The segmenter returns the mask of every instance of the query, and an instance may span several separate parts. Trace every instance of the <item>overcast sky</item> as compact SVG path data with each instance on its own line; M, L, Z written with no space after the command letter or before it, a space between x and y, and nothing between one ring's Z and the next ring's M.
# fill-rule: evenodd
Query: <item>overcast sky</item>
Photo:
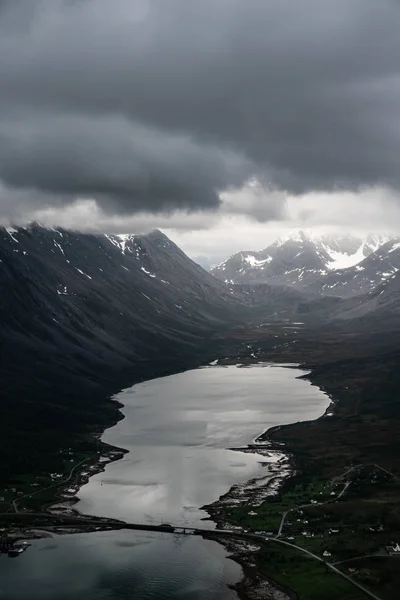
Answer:
M261 248L283 231L296 228L398 230L400 221L400 0L178 0L0 0L0 223L19 223L33 219L79 228L123 232L161 228L192 255L209 255L216 259L243 248Z

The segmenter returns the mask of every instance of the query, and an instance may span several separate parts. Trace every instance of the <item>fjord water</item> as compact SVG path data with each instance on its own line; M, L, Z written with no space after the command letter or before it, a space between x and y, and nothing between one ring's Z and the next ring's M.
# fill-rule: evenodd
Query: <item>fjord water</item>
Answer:
M224 549L217 543L192 537L175 538L168 534L124 531L110 532L70 535L36 541L25 553L16 559L0 558L0 599L5 600L209 600L235 600L238 596L228 586L241 578L241 569L237 564L227 558Z
M328 397L308 382L297 378L304 373L297 369L262 365L250 368L228 367L208 367L146 382L123 391L116 398L124 404L124 419L104 433L103 441L130 450L123 459L107 465L104 472L92 477L79 493L80 500L76 506L81 512L118 518L135 522L170 523L213 527L212 522L200 520L207 515L200 507L215 500L234 484L266 472L259 464L263 457L227 450L228 447L246 445L270 426L317 418L323 414L329 403ZM226 557L226 553L219 544L199 538L125 531L73 535L38 541L18 559L0 559L0 598L8 600L48 599L57 600L124 600L131 597L140 600L231 600L238 597L227 585L240 580L241 568Z
M317 388L297 377L304 373L296 369L266 365L249 368L241 368L236 366L203 368L145 382L123 391L115 397L125 406L122 410L125 419L106 431L102 439L107 443L130 450L123 459L106 466L105 472L92 477L79 493L80 502L75 507L83 513L118 518L132 522L167 523L214 527L212 523L202 521L207 515L201 507L216 500L234 484L258 475L261 471L260 456L230 451L229 447L246 445L270 426L318 418L328 406L330 400Z

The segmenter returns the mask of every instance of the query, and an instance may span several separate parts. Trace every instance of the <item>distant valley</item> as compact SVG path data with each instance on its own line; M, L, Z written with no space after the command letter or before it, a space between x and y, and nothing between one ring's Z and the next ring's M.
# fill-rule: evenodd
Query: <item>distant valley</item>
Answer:
M119 418L118 407L108 401L110 395L125 385L195 366L218 357L221 352L235 354L238 341L247 330L275 323L271 358L288 332L279 325L300 322L315 335L330 335L340 331L355 334L378 331L381 336L400 325L400 243L371 236L363 241L346 238L321 242L299 233L295 239L277 242L261 253L240 253L209 273L190 259L159 230L143 235L93 235L33 224L26 227L0 228L1 298L0 302L1 392L3 411L0 433L7 443L2 445L1 476L6 478L16 473L57 464L56 448L70 446L72 439L87 447L89 432L98 431ZM327 268L340 255L341 262L361 261L341 270ZM39 424L40 435L31 426L32 421Z
M213 275L238 291L247 293L254 307L265 307L273 297L278 312L274 315L284 315L284 307L289 301L290 307L286 314L292 318L304 318L310 326L330 325L358 330L379 327L388 327L399 324L400 288L400 237L369 235L364 238L352 236L316 236L299 231L285 239L280 239L263 250L256 252L239 252L211 270Z
M48 513L48 505L71 494L103 467L99 460L117 460L125 451L103 443L102 432L121 419L120 404L112 399L117 392L136 383L212 363L229 377L229 364L239 369L270 364L300 364L311 373L306 376L333 400L326 418L272 428L265 439L281 451L284 443L295 473L275 497L262 503L263 517L243 506L226 511L216 502L217 520L254 531L272 531L277 547L268 545L255 556L258 572L297 591L304 580L330 577L319 571L319 556L326 552L340 560L378 550L397 540L398 520L398 464L396 450L399 431L398 411L400 314L400 241L376 236L365 238L316 239L301 233L288 240L281 240L260 253L240 253L209 273L193 261L158 229L145 235L88 234L34 224L0 229L0 310L1 385L0 505L4 527L40 516L44 525L65 517ZM310 542L318 560L311 562L302 556L309 546L302 526L282 521L282 514L293 511L300 496L305 506L317 491L327 499L301 515L320 536ZM217 437L225 432L226 409L218 408L217 396L206 397L218 414ZM364 523L354 524L352 515L364 512L377 529L366 534ZM334 583L351 595L330 596L355 599L354 588L335 578ZM294 559L299 579L287 580L286 563ZM331 482L344 477L337 499L332 502ZM143 435L147 444L152 434L162 437L163 423L156 434L153 421ZM269 387L269 393L276 397L279 413L285 403L278 388ZM340 531L337 542L328 534L332 518ZM371 478L380 477L377 490L363 490ZM379 587L385 572L374 565L376 581ZM285 549L282 531L287 540L295 540L296 547ZM390 572L388 582L395 588L398 575ZM177 388L181 403L186 408L185 392ZM228 387L225 399L230 410L233 404ZM332 507L327 521L325 512L327 503ZM156 400L165 401L164 389ZM356 535L348 539L349 526ZM392 599L391 590L381 600ZM255 587L251 577L246 586ZM79 524L79 515L70 521ZM244 386L244 399L250 391Z

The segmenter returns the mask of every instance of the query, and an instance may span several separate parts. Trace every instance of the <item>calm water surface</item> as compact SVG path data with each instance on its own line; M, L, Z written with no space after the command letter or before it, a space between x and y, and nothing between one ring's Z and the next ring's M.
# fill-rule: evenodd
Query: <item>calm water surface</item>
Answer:
M227 587L241 578L241 569L237 564L226 558L226 553L220 545L214 542L182 536L178 539L168 534L141 533L124 531L65 536L37 541L20 557L13 559L0 557L0 600L233 600L238 596Z
M103 437L104 442L130 450L123 459L107 466L105 472L94 476L79 492L80 501L75 507L84 513L118 518L134 522L169 523L205 526L201 519L208 515L199 509L227 492L233 484L254 477L261 472L260 456L229 451L227 447L245 445L271 426L316 418L323 414L329 403L328 397L308 382L296 378L304 373L296 369L269 366L246 368L230 367L204 368L146 382L119 393L117 399L124 404L123 412L125 419L106 431Z
M200 507L215 500L233 484L261 473L260 456L230 451L226 447L245 445L271 426L316 418L323 414L329 403L327 396L307 382L297 379L302 371L272 366L250 368L214 367L195 370L137 385L118 394L117 399L122 402L125 419L105 432L103 441L130 450L123 460L107 465L104 473L94 476L79 492L80 502L75 506L83 512L138 522L169 522L213 527L213 523L201 521L206 515ZM128 600L231 600L238 597L226 585L240 580L241 568L228 559L222 547L215 543L197 538L123 531L58 537L38 541L17 559L0 558L0 600Z

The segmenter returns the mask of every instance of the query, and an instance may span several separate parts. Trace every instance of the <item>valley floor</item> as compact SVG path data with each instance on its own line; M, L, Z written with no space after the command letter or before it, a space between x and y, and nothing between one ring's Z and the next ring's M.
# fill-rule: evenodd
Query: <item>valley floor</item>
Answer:
M278 493L261 498L257 487L257 503L251 492L231 503L229 495L209 507L209 512L221 527L237 527L264 536L265 542L256 549L230 543L234 558L244 566L245 578L237 589L243 598L268 597L267 580L278 586L280 597L308 600L360 600L371 597L381 600L395 600L400 582L400 552L395 551L400 539L400 454L398 448L400 429L400 352L392 351L397 344L396 336L373 335L369 337L331 332L315 334L305 331L282 329L281 325L246 328L215 339L215 352L224 357L220 362L248 365L261 361L300 364L311 371L306 377L328 393L333 403L325 416L315 421L284 426L267 431L257 442L269 452L279 451L285 457L280 467L290 476L279 482ZM99 448L98 438L90 438L90 446L81 451L82 436L78 444L63 451L61 463L64 465L59 484L49 472L18 474L0 492L2 512L20 512L40 510L55 500L66 485L74 487L85 477L96 471L100 456L117 457L118 449ZM0 526L9 522L9 516L0 519ZM275 477L266 486L277 483ZM76 466L75 476L68 479Z
M208 508L212 517L225 527L238 527L247 532L265 533L269 541L253 554L232 551L234 556L245 568L248 589L252 577L266 576L301 599L313 600L360 599L370 597L382 600L395 600L400 582L400 514L398 509L400 497L400 456L398 442L400 431L399 391L400 387L400 353L385 348L386 340L374 337L374 343L359 336L347 336L347 344L339 334L318 339L308 332L277 338L273 335L274 343L271 349L271 328L263 335L258 329L253 331L240 332L243 341L233 361L245 366L255 362L273 360L290 363L300 363L311 371L306 377L328 393L333 402L323 417L315 421L294 424L272 429L261 436L256 442L262 450L288 454L292 476L283 480L278 492L268 496L268 487L274 486L274 479L265 485L264 501L259 502L264 487L251 485L239 495L234 490ZM397 344L394 333L388 345Z

